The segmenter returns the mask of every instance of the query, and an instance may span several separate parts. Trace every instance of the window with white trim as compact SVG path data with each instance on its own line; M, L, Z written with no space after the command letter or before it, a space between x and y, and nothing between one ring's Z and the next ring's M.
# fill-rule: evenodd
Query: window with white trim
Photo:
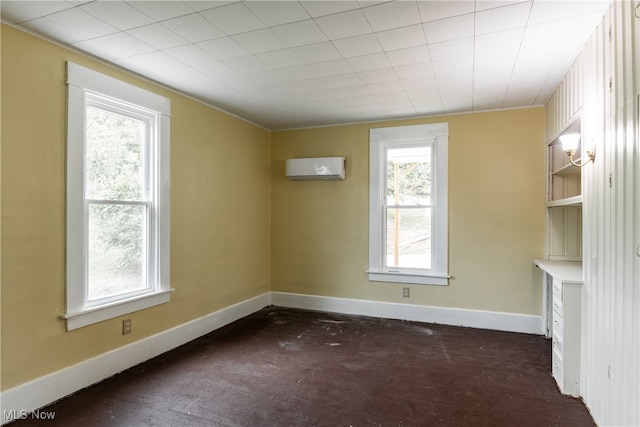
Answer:
M68 102L67 157L67 302L65 316L68 331L169 301L170 289L169 270L169 140L170 100L161 96L73 63L67 63Z
M376 281L439 285L448 285L448 123L370 129L370 149L369 280Z

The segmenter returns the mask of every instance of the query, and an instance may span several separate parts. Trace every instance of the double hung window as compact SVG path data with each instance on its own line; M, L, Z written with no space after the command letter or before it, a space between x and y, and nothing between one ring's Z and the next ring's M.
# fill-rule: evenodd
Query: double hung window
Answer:
M423 284L446 285L448 277L447 206L447 166L448 124L436 124L370 129L370 239L369 280Z
M67 311L64 317L69 330L169 301L169 124L170 104L168 99L69 62L68 69L67 219Z

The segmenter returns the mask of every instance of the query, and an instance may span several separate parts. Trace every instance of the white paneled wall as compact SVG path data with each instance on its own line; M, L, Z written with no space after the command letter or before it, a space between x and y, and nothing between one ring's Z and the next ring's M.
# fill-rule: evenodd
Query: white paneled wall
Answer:
M562 83L547 104L547 140L554 139L575 113L580 112L582 119L584 148L596 147L596 162L583 168L583 266L584 271L582 341L582 397L600 426L640 426L640 116L640 1L619 0L613 2L609 11Z

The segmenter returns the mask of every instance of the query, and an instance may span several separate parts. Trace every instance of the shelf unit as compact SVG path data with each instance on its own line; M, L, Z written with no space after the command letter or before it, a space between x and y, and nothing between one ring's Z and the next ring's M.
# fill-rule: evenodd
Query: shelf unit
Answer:
M557 137L547 144L547 218L546 259L572 261L582 261L582 200L581 168L571 164L568 157L562 148L559 137L567 133L581 133L581 124L579 115L576 115L569 124ZM581 159L574 159L578 164ZM577 153L581 152L579 145Z

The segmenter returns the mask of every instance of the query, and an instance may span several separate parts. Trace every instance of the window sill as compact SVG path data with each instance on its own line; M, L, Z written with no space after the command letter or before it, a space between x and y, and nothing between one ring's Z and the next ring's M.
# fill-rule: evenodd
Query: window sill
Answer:
M367 271L370 281L387 282L430 285L443 286L447 286L450 276L446 275L434 275L414 274L395 272L373 271Z
M75 313L68 313L60 317L66 321L66 330L71 331L89 325L144 309L154 306L169 302L171 293L173 289L170 290L157 292L121 301Z

